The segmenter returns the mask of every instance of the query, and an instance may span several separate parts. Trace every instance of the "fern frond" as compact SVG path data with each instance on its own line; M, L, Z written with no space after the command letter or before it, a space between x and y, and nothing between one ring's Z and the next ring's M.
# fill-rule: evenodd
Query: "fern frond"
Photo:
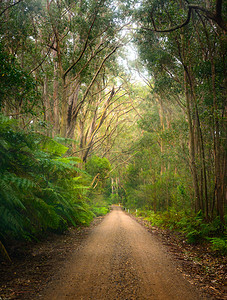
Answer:
M39 146L41 150L50 154L53 156L55 155L58 156L65 154L65 153L68 149L69 148L61 144L49 137L45 136L44 135L42 139L40 139Z
M0 206L0 216L1 214L0 223L0 229L1 235L5 238L8 233L11 233L11 237L19 238L25 236L26 236L25 228L24 228L26 221L23 215L19 213L16 209L13 209L2 206Z
M9 178L4 176L3 177L0 181L0 204L1 204L7 207L16 208L20 208L24 210L26 209L20 197L18 196L16 191L7 179Z
M50 205L46 203L43 199L37 197L33 197L32 201L26 201L27 210L29 211L29 218L32 225L33 226L39 230L44 231L42 230L51 229L57 229L61 220L61 218L56 212L53 206Z
M26 191L35 187L36 187L36 184L31 180L27 178L21 177L19 177L14 174L8 173L4 174L4 178L12 185L18 189L25 191Z

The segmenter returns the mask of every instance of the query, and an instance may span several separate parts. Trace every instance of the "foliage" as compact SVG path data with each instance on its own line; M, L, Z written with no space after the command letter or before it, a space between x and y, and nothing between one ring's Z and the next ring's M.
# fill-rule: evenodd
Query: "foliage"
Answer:
M208 243L212 251L217 254L223 255L227 255L227 243L226 239L227 227L221 230L222 226L219 216L211 222L204 221L200 212L197 214L193 214L189 211L177 211L173 209L160 213L155 213L151 210L144 210L138 209L135 211L134 209L133 213L138 217L140 217L147 221L151 223L152 226L156 226L160 228L167 229L174 231L181 232L184 236L187 242L194 245L202 243Z
M86 170L90 175L95 176L98 174L100 179L103 180L107 177L109 170L110 172L111 167L109 162L106 157L102 158L97 156L92 156L86 164L85 167Z
M95 215L95 216L99 217L97 216L102 216L107 214L109 212L109 208L106 204L102 204L100 207L100 204L95 203L97 204L93 205L92 210Z
M122 201L120 201L119 193L111 194L113 193L111 193L108 199L108 203L113 204L117 204Z
M25 72L19 65L16 58L4 51L2 43L0 43L0 66L1 64L0 73L0 108L2 108L7 102L9 106L11 106L16 103L18 104L23 101L25 103L24 108L24 112L29 113L27 112L32 112L32 105L36 97L37 99L37 93L35 89L35 83L34 79Z
M40 235L49 230L53 230L57 232L61 232L65 230L67 226L81 224L88 225L94 216L85 200L88 188L83 179L83 173L78 167L78 159L63 156L67 148L48 137L37 133L32 132L28 134L17 127L17 122L13 120L0 115L0 170L1 174L0 179L0 237L3 243L6 244L13 239L25 239L30 240Z
M226 155L225 151L226 129L224 118L226 107L225 95L226 91L225 82L225 32L220 28L216 32L216 25L208 21L204 15L197 12L188 24L176 30L168 30L168 28L181 24L187 19L188 1L161 1L157 0L149 1L144 0L135 12L135 19L138 25L139 29L134 38L138 48L140 58L152 77L152 82L148 82L152 94L149 110L142 114L141 127L151 135L153 144L157 144L158 151L150 154L150 160L158 160L161 174L167 174L165 182L160 181L160 176L155 176L155 180L160 182L159 187L167 191L170 187L176 197L175 201L166 191L168 206L173 207L173 202L182 206L194 206L196 212L202 211L207 219L212 219L219 215L224 224L225 174L225 166ZM186 178L185 174L191 174L191 178L178 184L174 187L169 185L168 174L171 168L178 175ZM162 208L166 209L166 202L160 199ZM201 7L208 5L206 1L201 1ZM178 197L182 191L182 198Z
M93 216L107 212L106 199L110 203L121 203L129 208L148 210L147 216L157 225L185 231L189 242L196 243L206 237L215 238L224 223L226 140L225 114L226 108L226 70L225 65L226 41L225 32L206 17L205 10L193 10L191 21L181 28L168 32L154 32L180 24L186 20L188 11L188 1L147 0L141 1L48 1L32 0L20 1L5 11L6 7L15 1L3 1L0 19L0 109L3 114L8 115L11 119L1 116L0 133L0 218L1 240L5 243L9 237L30 239L49 230L62 231L69 225L89 224ZM132 16L139 27L131 35L138 48L139 62L135 60L134 67L141 65L145 73L141 72L147 87L130 83L130 78L124 74L123 65L119 67L117 61L117 51L127 40L126 27ZM213 1L200 1L202 6L214 9ZM223 241L213 240L214 247L224 247ZM66 156L78 153L81 159ZM112 171L110 162L114 164Z
M91 197L93 193L93 198L96 193L100 193L104 191L104 190L111 166L109 162L106 157L102 158L97 156L92 156L85 165L85 169L87 173L91 176L92 184L93 182L93 187L95 187L95 190L90 195Z
M221 238L216 237L212 238L209 238L209 242L210 241L212 245L211 244L211 249L216 252L226 255L227 253L227 238Z
M176 211L175 209L171 209L162 213L155 213L151 211L138 211L136 216L140 216L149 221L154 226L163 228L167 228L171 230L175 230L184 233L186 238L187 242L191 244L196 244L209 241L211 244L211 250L224 254L226 254L226 240L225 236L227 228L224 229L224 231L219 229L223 227L218 217L211 222L205 222L202 217L201 212L197 214L192 215L190 211Z

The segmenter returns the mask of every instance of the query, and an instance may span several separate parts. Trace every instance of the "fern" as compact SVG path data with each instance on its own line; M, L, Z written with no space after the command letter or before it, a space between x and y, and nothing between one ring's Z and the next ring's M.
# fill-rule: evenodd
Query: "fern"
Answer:
M8 181L9 177L10 176L5 176L3 175L0 181L0 205L2 205L13 208L18 208L25 209L25 207L22 201L18 195L17 192L11 183Z
M9 239L15 238L19 239L22 238L26 238L29 234L30 233L26 231L26 218L16 210L12 210L12 209L6 207L0 206L0 212L1 218L0 223L1 235L0 233L1 239L5 240L7 238L11 238Z
M46 203L43 199L36 197L35 197L31 203L28 199L26 207L30 214L30 218L31 222L30 223L35 230L35 232L38 228L40 231L44 231L48 229L57 229L62 219L56 212L53 206Z
M215 252L217 252L221 254L226 255L227 253L227 237L223 238L213 237L215 238L211 238L207 239L211 242L211 249Z
M3 244L7 244L14 239L33 239L49 230L62 231L70 225L76 226L78 224L89 224L94 216L89 205L87 203L86 194L89 187L86 177L86 172L82 171L78 166L80 159L72 157L63 157L68 148L54 140L38 133L27 133L22 131L17 128L17 124L14 120L10 120L0 114L0 181L0 239L2 244L0 251L5 253Z

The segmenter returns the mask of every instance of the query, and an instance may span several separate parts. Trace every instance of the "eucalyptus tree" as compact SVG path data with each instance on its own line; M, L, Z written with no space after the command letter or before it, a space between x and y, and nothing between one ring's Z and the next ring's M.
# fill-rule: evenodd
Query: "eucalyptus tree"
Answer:
M39 100L37 87L34 77L29 74L33 57L31 54L34 50L34 41L36 32L33 26L33 22L40 14L41 5L38 1L5 1L0 3L0 39L2 56L1 57L1 70L2 72L1 81L4 86L2 90L2 105L1 109L8 115L21 119L25 125L25 116L27 115L36 113L38 109L34 106L39 106Z
M99 152L100 156L105 156L111 150L114 139L116 132L120 130L119 127L123 125L126 121L125 116L129 111L133 109L130 102L127 100L127 96L124 92L120 86L115 90L114 88L110 89L106 89L105 93L101 93L99 101L96 100L95 102L91 103L88 102L81 111L79 115L79 128L78 135L80 138L80 148L78 151L85 162L88 156L91 152Z
M208 218L213 212L214 203L216 203L217 212L223 223L225 185L223 176L225 169L224 139L226 132L224 124L224 117L226 106L224 101L226 88L224 65L224 34L225 30L222 1L216 1L216 8L212 2L204 1L201 6L182 1L171 2L167 1L143 1L137 16L141 30L137 36L141 56L155 79L155 88L163 100L172 97L176 102L186 113L185 117L189 126L189 133L190 167L194 183L195 207L197 211L201 209ZM222 25L208 13L216 10L216 17L222 20ZM210 160L214 161L214 167ZM164 95L160 90L164 90Z
M16 5L13 1L7 1L3 4L1 14L2 29L1 38L5 48L14 55L21 65L28 72L37 80L37 89L41 95L41 104L44 114L44 120L53 126L55 133L59 133L65 137L73 137L77 117L84 104L89 100L91 89L97 83L101 89L105 86L103 71L106 67L106 62L111 60L114 66L113 55L124 42L123 36L120 32L125 25L127 17L126 9L131 1L126 4L122 2L100 1L43 1L39 0L29 1L24 0Z
M47 22L51 24L51 28L53 40L50 43L51 48L55 51L60 82L60 92L61 108L60 113L61 117L60 124L60 134L65 137L73 137L75 126L78 115L83 107L89 99L92 87L99 81L99 86L103 79L101 75L106 63L122 44L121 38L119 33L124 23L119 20L119 15L117 7L110 1L83 1L79 3L71 2L67 7L65 2L58 2L50 1L47 6L48 17Z
M183 116L181 108L175 105L173 99L166 101L159 101L157 93L151 93L150 88L147 88L147 96L141 104L138 110L139 114L138 118L138 139L133 144L133 154L130 158L127 165L125 163L125 171L122 177L123 185L126 192L126 205L136 208L143 208L156 211L162 211L172 207L184 210L191 208L191 203L190 199L191 193L192 181L187 174L189 170L189 159L186 147L188 139L188 125ZM186 197L188 201L185 203Z

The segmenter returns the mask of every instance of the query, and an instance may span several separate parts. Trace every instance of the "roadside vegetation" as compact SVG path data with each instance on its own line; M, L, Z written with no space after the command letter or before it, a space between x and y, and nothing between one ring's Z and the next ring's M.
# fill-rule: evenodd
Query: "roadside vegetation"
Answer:
M0 163L1 167L0 192L0 226L1 252L9 261L10 259L4 245L8 245L15 240L25 240L30 241L43 236L47 231L62 233L70 226L88 225L94 217L106 214L108 211L108 207L106 203L100 203L87 198L91 183L91 174L82 170L78 165L82 161L77 157L68 157L64 155L69 148L45 135L33 131L27 132L17 127L18 121L0 115L0 150L1 156Z
M225 233L220 232L220 220L218 217L211 222L205 222L203 217L201 213L195 214L193 216L191 212L184 212L182 211L178 212L173 209L169 209L171 210L161 213L155 213L151 211L145 211L139 210L135 211L131 211L132 214L150 223L152 226L163 229L167 229L177 233L181 233L187 243L193 245L199 245L199 244L207 246L210 252L218 256L227 254L227 241Z

